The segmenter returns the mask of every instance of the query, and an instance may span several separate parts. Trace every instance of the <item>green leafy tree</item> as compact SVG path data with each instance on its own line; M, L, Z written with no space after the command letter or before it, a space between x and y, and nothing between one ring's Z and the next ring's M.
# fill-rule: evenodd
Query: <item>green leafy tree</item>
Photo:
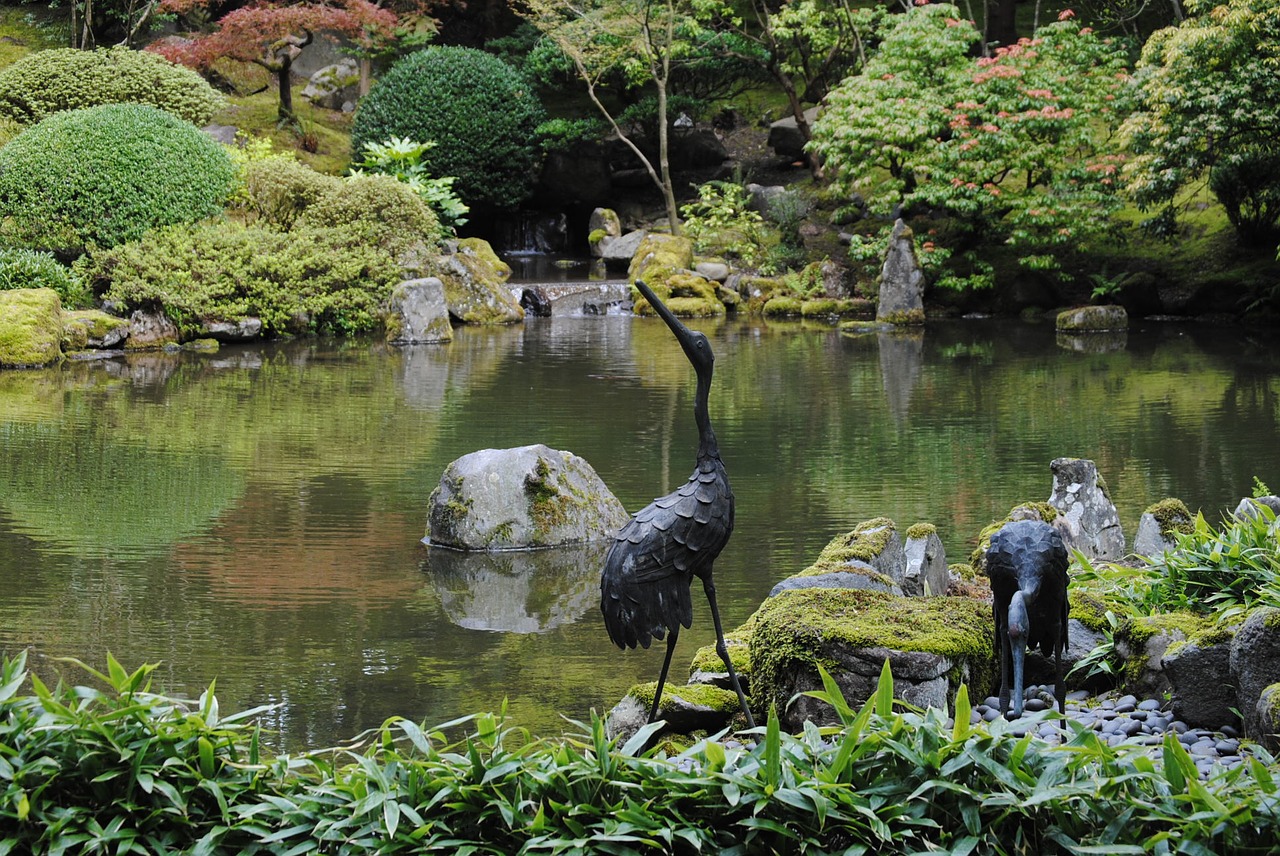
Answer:
M1064 14L1063 19L988 57L972 58L968 51L979 35L954 6L939 4L916 8L901 18L863 70L831 93L829 108L816 125L814 145L830 166L834 188L849 195L860 190L874 213L925 208L950 215L963 244L986 242L1014 245L1024 266L1035 269L1055 268L1060 250L1108 229L1107 214L1119 207L1117 175L1121 161L1109 148L1110 133L1122 119L1126 75L1123 53Z
M1186 189L1206 183L1221 203L1242 242L1265 243L1276 241L1280 216L1280 16L1279 0L1230 0L1221 6L1197 0L1187 6L1193 14L1179 26L1156 31L1144 47L1136 75L1139 84L1138 109L1122 127L1122 139L1135 154L1124 173L1130 193L1143 209L1160 209L1151 225L1166 233L1176 227L1177 201Z
M691 44L687 35L691 18L681 0L613 0L582 5L568 0L526 0L523 15L569 59L580 80L586 85L588 97L614 131L639 160L662 197L672 230L678 234L680 222L669 158L669 100L674 69L691 57ZM603 92L618 75L630 85L650 84L656 94L657 163L653 161L620 123L617 110L607 103Z
M730 0L692 0L693 16L719 39L708 46L749 65L756 66L781 87L800 132L807 142L812 136L804 105L820 102L830 87L861 66L866 59L867 43L887 10L881 6L855 8L848 0L785 0L781 3L757 0L744 4ZM817 160L810 164L817 171Z

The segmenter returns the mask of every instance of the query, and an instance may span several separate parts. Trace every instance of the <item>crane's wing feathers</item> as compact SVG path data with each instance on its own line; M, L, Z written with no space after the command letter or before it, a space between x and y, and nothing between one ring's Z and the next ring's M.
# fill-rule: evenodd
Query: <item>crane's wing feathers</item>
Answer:
M706 473L701 465L681 488L641 509L620 529L606 559L601 583L602 595L601 607L610 636L620 647L648 646L653 638L662 639L671 627L692 625L692 611L689 591L692 577L708 567L728 541L733 525L733 496L721 465Z

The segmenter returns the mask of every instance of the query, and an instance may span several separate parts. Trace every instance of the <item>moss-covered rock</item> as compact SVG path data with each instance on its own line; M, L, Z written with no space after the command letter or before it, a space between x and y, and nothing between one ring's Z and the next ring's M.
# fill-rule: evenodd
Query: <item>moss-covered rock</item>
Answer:
M1106 305L1104 306L1089 306L1066 310L1058 314L1056 321L1057 331L1069 333L1084 333L1104 331L1124 330L1128 328L1127 313L1123 306Z
M457 251L429 261L425 267L444 283L446 300L451 316L461 322L482 325L508 324L524 320L524 311L505 284L511 268L498 259L488 244L480 239L469 239L459 243Z
M850 705L857 706L872 695L885 659L889 660L895 679L895 694L914 705L943 707L952 703L960 683L968 683L975 693L985 694L991 687L995 675L994 628L989 604L975 599L947 597L909 598L862 590L809 589L785 592L766 601L753 618L751 657L753 707L762 710L776 704L785 727L797 729L805 719L833 722L831 709L813 699L794 695L822 688L817 666L821 665L833 676Z
M717 285L698 275L686 273L672 273L655 286L649 280L643 279L675 315L682 317L712 317L726 314L726 308L719 298ZM633 286L633 311L640 315L655 315L655 311Z
M766 317L801 317L803 309L803 302L799 297L788 295L780 295L769 298L762 306L762 314Z
M677 273L689 271L693 266L693 241L684 237L658 233L650 233L643 239L632 257L628 271L630 281L643 280L661 296L657 286L665 283L669 277Z
M1193 530L1194 518L1184 502L1175 498L1167 498L1148 507L1141 516L1133 544L1133 553L1142 556L1154 556L1175 549L1178 534L1190 534Z
M129 334L129 321L125 319L95 309L63 312L63 341L64 351L79 350L86 348L111 348L123 342Z
M728 674L723 662L716 651L715 645L711 644L698 649L691 660L689 671L691 684L711 684L725 690L731 690ZM749 692L750 664L750 621L746 626L725 634L726 648L735 671L745 691Z
M0 291L0 367L38 367L61 361L63 354L61 346L63 331L61 301L56 291L48 288L14 289Z
M1213 626L1213 618L1188 612L1173 612L1146 616L1137 616L1123 622L1114 635L1116 652L1123 663L1120 678L1121 685L1129 692L1152 697L1171 691L1172 685L1163 667L1164 656L1171 646L1207 633Z
M737 728L746 727L736 693L705 684L674 686L668 683L664 688L657 718L667 721L667 727L662 733L689 734L695 732L715 732L730 726ZM656 681L633 686L626 695L609 713L606 725L607 731L611 738L627 739L646 723L657 686Z

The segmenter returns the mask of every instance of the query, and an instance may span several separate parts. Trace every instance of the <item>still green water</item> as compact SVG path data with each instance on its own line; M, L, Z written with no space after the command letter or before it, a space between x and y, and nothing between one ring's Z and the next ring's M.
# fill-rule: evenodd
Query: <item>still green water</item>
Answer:
M397 714L434 724L508 703L513 720L545 735L612 705L633 682L656 679L662 651L620 652L609 644L597 611L599 550L467 557L423 546L429 496L448 462L473 450L542 443L586 457L630 511L683 482L694 463L693 372L660 321L611 317L536 319L509 329L461 328L452 344L395 350L365 342L300 342L224 349L216 355L145 355L0 376L0 652L30 648L36 672L85 679L53 658L73 656L101 668L108 650L128 667L157 662L156 686L165 692L196 695L215 679L224 712L278 702L266 719L278 749L332 745ZM1098 461L1131 539L1141 510L1164 496L1177 496L1215 520L1261 479L1280 490L1280 360L1265 334L1161 324L1131 331L1117 350L1087 354L1059 345L1051 326L979 321L930 325L923 334L844 336L828 328L730 321L695 323L711 337L719 359L710 408L738 501L737 529L715 568L722 611L730 628L745 620L779 579L808 565L828 539L873 516L937 524L952 562L965 560L979 529L1020 501L1049 497L1051 458L1076 455ZM693 632L682 635L678 664L712 638L705 602L697 597Z

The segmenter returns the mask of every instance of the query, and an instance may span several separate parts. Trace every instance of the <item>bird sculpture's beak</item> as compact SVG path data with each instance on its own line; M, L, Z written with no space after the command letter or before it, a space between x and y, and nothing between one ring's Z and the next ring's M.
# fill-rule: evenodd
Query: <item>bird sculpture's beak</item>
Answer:
M673 332L682 345L687 348L691 340L691 332L670 310L657 296L648 285L641 280L637 280L635 284L637 288Z

